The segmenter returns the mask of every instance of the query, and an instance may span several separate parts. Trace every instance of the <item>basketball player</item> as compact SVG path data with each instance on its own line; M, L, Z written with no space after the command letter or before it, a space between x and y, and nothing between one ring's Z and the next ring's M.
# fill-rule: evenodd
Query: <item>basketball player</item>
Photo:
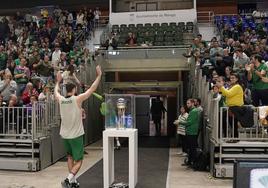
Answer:
M100 82L102 73L100 66L96 66L96 71L97 75L96 79L89 89L87 89L85 93L75 96L76 90L76 85L71 83L67 83L66 86L67 96L65 97L61 96L59 90L59 85L62 79L60 72L58 72L57 77L57 82L55 88L55 97L58 102L60 106L61 124L60 134L63 139L64 147L67 153L69 174L65 180L61 182L63 188L78 188L79 184L76 180L76 175L81 167L84 155L84 149L83 138L84 132L82 116L82 105L83 101L87 100L91 95L97 88Z

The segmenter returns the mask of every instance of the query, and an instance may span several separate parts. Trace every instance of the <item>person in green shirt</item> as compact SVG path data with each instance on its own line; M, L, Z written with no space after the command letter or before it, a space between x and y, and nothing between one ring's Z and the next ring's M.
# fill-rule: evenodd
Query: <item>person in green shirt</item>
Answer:
M188 151L188 162L185 164L182 165L192 166L195 161L197 156L198 139L199 125L199 111L196 107L195 109L195 103L194 99L188 99L186 105L187 103L187 107L189 110L189 114L186 122L184 123L186 131L186 143Z
M252 97L253 105L256 106L264 105L268 105L268 83L265 82L261 79L267 74L268 70L268 67L263 63L262 62L262 58L260 55L256 54L251 57L251 63L250 65L246 65L245 67L248 73L248 75L247 76L249 81L252 81L253 86L252 87Z

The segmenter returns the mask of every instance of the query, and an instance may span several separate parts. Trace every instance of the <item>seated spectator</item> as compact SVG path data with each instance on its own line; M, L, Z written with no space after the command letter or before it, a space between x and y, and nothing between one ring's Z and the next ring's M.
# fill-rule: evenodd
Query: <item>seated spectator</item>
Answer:
M204 48L207 48L208 46L207 42L204 40L202 40L202 35L200 34L198 34L197 37L199 40L199 42L203 44Z
M38 97L38 101L46 101L50 99L52 99L52 95L49 87L47 86L45 86L43 90L39 95Z
M26 86L26 87L22 95L22 100L24 105L25 103L25 105L30 103L30 99L32 95L33 97L33 95L37 97L38 97L39 94L38 93L35 88L34 88L32 83L29 82Z
M112 32L109 36L109 37L105 42L103 46L107 49L105 50L116 50L118 45L118 43L113 33Z
M234 61L234 70L240 70L244 69L245 65L248 64L249 64L250 60L248 56L243 52L241 48L239 48L235 50L234 53L233 57Z
M4 100L3 96L0 94L0 108L3 107L7 106L7 104ZM0 109L0 117L2 115L1 112L2 112ZM0 122L1 122L1 121L0 120Z
M15 60L12 60L8 62L7 65L7 69L9 70L13 77L14 77L14 71L16 67L16 65L14 61Z
M233 65L233 57L229 55L228 49L224 49L223 52L223 56L218 56L216 57L217 71L218 72L220 76L224 76L225 70L225 69L227 66L232 67Z
M144 38L143 44L141 45L146 46L152 46L153 44L152 36L151 38L148 31L146 31Z
M137 44L137 40L134 34L130 32L128 35L128 37L125 43L127 47L128 46L136 46Z
M225 74L224 78L226 82L230 82L230 78L231 74L233 71L231 67L230 66L226 66L228 67L225 67Z
M4 49L4 46L2 45L0 45L0 71L3 71L6 67L8 56Z
M216 66L216 62L218 57L222 57L223 55L223 50L219 45L218 41L216 41L212 43L212 48L210 50L210 59L213 66Z
M10 95L15 94L17 89L17 84L12 78L12 76L10 72L6 72L4 76L5 79L1 81L0 82L0 90L1 96L2 96L4 101L9 101L9 99Z

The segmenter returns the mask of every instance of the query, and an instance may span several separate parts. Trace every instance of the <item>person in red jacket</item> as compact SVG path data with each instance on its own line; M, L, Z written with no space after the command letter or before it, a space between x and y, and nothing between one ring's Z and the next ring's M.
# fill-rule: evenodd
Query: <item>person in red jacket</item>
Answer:
M31 96L36 96L36 98L38 98L38 94L39 95L35 88L34 88L32 83L29 82L26 86L25 90L23 91L22 100L24 105L25 103L25 105L30 103Z

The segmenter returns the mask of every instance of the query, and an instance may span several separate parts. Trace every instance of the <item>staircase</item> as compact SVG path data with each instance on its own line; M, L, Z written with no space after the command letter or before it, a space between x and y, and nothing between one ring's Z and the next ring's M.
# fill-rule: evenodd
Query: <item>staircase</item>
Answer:
M213 150L211 150L211 157L214 161L213 160L212 165L214 162L214 172L211 173L216 177L232 178L233 176L233 164L235 160L240 159L267 159L268 161L268 147L267 142L255 142L241 141L237 143L224 143L223 142L221 146L213 146Z
M39 144L38 142L34 143L31 139L11 139L5 138L7 139L0 139L0 165L1 169L6 170L13 170L32 171L36 171L40 170L40 153Z

